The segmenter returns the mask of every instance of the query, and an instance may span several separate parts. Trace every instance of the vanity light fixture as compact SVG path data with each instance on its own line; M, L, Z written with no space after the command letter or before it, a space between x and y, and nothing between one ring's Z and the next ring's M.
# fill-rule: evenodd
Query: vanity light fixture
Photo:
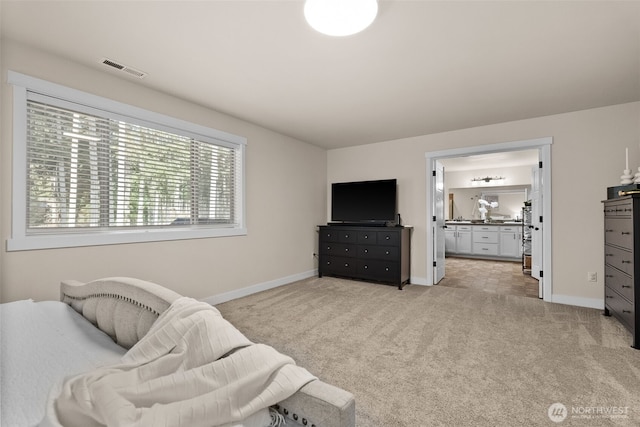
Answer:
M332 36L346 36L358 33L366 28L373 22L376 17L378 9L377 0L305 0L304 13L306 19L310 26L319 32Z
M473 186L499 185L503 185L505 184L505 180L506 178L502 176L497 176L493 177L487 176L483 178L474 178L471 180Z

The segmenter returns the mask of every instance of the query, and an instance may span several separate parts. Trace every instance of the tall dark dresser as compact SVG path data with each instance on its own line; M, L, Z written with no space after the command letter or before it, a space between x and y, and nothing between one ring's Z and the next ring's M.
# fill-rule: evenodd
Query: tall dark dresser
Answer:
M605 242L604 252L605 274L605 306L604 315L613 316L617 319L631 332L633 339L632 348L640 349L640 317L636 307L640 301L640 292L638 288L640 284L640 193L616 198L610 198L604 202Z

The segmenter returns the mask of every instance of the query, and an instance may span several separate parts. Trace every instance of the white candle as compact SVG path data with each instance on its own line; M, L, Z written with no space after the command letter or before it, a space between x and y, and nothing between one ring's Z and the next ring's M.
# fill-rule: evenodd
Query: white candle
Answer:
M629 166L628 151L628 146L626 149L626 170L629 170Z

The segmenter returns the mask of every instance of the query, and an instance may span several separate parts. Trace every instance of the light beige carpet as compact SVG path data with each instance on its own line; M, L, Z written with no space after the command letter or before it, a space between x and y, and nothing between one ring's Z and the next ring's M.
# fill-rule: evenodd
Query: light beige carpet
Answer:
M601 311L544 302L533 298L494 294L468 289L409 285L402 291L390 286L325 277L305 280L218 305L222 314L253 341L266 343L289 355L319 378L352 392L356 398L357 426L362 427L420 426L496 426L573 425L577 426L640 425L640 350L630 349L630 335L616 320L602 316ZM548 414L549 406L560 402L566 409L562 423L552 422ZM555 411L556 420L560 421L562 412Z

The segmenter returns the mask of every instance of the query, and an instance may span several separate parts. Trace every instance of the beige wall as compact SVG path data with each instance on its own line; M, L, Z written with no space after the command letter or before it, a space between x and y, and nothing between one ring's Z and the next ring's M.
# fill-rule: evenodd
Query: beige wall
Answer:
M24 298L45 299L57 298L59 280L71 277L83 281L114 275L132 276L157 282L186 295L198 298L208 297L291 276L310 273L317 267L312 257L317 245L315 226L323 221L326 208L326 151L319 148L165 94L145 88L130 80L79 65L5 40L1 44L2 88L0 150L0 236L2 243L0 254L0 285L2 302ZM11 229L11 87L6 84L7 70L11 70L245 137L248 141L246 156L246 205L248 236L152 243L16 252L4 252ZM149 76L147 83L153 85L153 77Z
M625 147L629 147L630 167L640 167L640 102L607 107L424 136L328 151L327 183L362 179L397 178L399 191L399 210L405 222L414 226L412 245L412 276L418 280L426 280L426 254L426 152L547 137L554 137L551 149L552 171L552 212L553 294L557 300L566 301L568 296L577 302L601 300L603 296L603 224L601 200L606 198L606 187L617 185L624 166ZM597 271L598 283L591 283L586 281L586 271Z

